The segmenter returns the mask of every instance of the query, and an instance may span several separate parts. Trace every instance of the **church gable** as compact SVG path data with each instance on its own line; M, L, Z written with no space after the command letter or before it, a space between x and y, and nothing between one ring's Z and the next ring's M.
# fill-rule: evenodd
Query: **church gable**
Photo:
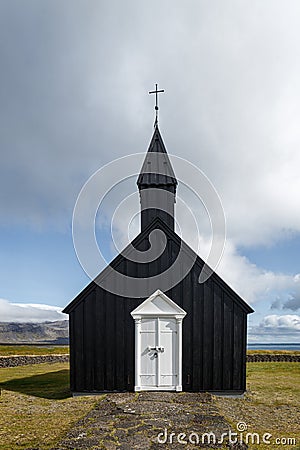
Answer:
M129 277L140 278L147 277L145 272L141 271L140 267L146 265L139 262L135 263L132 255L136 248L142 252L149 247L149 235L155 230L161 230L164 234L168 243L165 250L160 257L147 264L148 268L148 275L152 270L152 276L168 269L176 260L181 246L184 257L184 263L189 264L190 259L194 261L191 271L197 273L197 279L205 263L200 256L171 229L158 217L154 219L143 232L142 232L129 244L125 248L80 294L65 308L64 313L70 313L98 284L109 291L110 287L115 286L119 272ZM222 278L213 272L209 280L214 283L232 299L238 306L248 314L254 311ZM140 296L137 285L135 297L145 298L147 295L141 289ZM160 286L156 286L148 295L156 288L160 288ZM178 283L182 282L179 279Z

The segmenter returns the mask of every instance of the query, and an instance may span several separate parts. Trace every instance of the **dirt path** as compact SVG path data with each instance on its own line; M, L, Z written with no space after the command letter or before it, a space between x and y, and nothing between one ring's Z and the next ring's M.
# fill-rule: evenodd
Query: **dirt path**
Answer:
M139 394L131 393L109 394L104 397L88 415L78 422L74 428L68 433L55 450L76 449L102 449L113 450L117 449L124 450L169 449L230 448L224 444L213 444L212 439L208 444L208 436L205 436L205 443L201 444L203 433L214 432L217 440L225 433L229 431L230 427L226 420L221 416L210 395L201 393L187 393L145 392ZM247 447L234 446L235 449ZM185 436L179 434L185 432Z

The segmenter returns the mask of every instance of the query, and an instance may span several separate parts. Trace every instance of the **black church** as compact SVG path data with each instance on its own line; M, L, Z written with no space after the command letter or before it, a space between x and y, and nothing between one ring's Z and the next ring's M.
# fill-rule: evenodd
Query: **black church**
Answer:
M174 232L174 207L176 199L177 180L167 154L156 120L154 133L137 182L141 205L141 231L126 249L119 255L65 308L64 312L69 314L70 340L70 378L71 390L74 394L119 391L206 391L233 394L243 393L246 388L246 359L247 315L253 312L252 308L223 281L215 272L203 283L199 283L199 276L205 262ZM176 284L165 290L164 276L172 279L172 266L181 251L184 256L176 270L182 274L182 279ZM149 235L158 250L163 249L156 259L138 261L131 256L136 251L140 254L149 252ZM126 288L118 274L132 278L131 285L134 289L135 295L120 295ZM152 276L151 292L141 282Z

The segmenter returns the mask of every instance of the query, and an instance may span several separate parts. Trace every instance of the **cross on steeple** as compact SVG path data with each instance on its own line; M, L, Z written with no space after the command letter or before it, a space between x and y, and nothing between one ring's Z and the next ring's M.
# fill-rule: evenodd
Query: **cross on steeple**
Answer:
M158 122L158 109L159 111L158 102L158 93L161 93L165 91L163 90L158 90L158 84L155 84L156 87L154 91L150 91L149 94L153 94L155 93L156 102L155 107L156 116L155 118L154 127L157 126Z

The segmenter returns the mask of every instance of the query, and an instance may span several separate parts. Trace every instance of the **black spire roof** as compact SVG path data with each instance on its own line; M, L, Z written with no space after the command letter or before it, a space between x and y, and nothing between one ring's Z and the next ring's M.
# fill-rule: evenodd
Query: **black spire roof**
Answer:
M137 183L140 190L147 187L164 186L172 186L176 187L177 181L169 158L167 152L157 125L156 125L152 139L138 178Z

